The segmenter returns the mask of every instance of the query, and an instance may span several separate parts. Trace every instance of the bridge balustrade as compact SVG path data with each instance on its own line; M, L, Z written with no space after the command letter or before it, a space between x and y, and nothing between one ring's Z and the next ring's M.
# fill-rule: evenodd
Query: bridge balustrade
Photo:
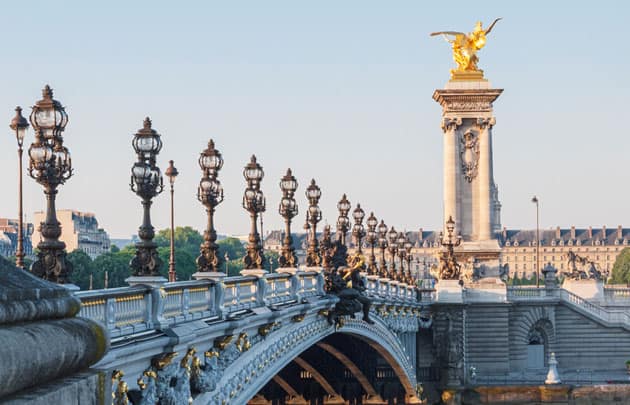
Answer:
M92 319L103 323L109 331L111 338L117 338L198 319L224 318L231 313L241 312L264 306L286 305L325 295L323 287L324 281L322 274L314 271L299 271L295 274L279 273L267 274L260 278L249 276L227 277L221 282L209 280L183 281L167 283L160 288L152 288L144 285L98 290L82 291L75 293L81 301L81 308L78 316ZM367 280L367 294L380 301L386 301L429 304L434 299L434 290L422 290L388 279Z
M85 291L76 293L81 301L81 308L78 316L92 319L103 323L109 331L112 338L123 335L141 332L153 328L153 320L152 315L153 299L150 287L144 286L125 287L102 290Z

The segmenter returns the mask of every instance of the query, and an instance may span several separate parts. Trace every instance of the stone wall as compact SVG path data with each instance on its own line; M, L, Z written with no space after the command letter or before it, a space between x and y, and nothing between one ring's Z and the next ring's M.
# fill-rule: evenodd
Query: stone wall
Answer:
M465 321L466 329L465 334L466 356L466 367L474 366L478 373L486 373L495 374L507 372L509 368L508 306L504 304L498 305L479 305L469 306L465 311Z

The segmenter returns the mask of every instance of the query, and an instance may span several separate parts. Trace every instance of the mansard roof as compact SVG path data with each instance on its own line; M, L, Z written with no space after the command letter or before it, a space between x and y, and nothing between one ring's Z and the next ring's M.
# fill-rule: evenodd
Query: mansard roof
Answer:
M541 245L548 246L587 246L610 245L626 245L630 239L630 229L619 226L615 228L601 227L603 228L577 228L573 227L569 228L543 229L540 230L540 237ZM512 230L504 229L499 235L500 243L504 246L535 246L536 236L536 230Z

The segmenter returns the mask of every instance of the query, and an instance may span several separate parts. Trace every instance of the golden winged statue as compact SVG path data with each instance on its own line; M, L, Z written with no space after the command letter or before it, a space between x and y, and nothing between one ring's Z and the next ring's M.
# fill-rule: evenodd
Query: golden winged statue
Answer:
M478 50L484 47L486 43L486 37L491 31L495 25L501 18L496 18L487 29L483 29L481 22L477 22L473 31L467 34L461 32L449 31L434 32L429 35L433 36L442 35L452 46L454 60L457 64L457 69L451 71L452 75L458 72L480 72L477 66L478 58L476 54Z

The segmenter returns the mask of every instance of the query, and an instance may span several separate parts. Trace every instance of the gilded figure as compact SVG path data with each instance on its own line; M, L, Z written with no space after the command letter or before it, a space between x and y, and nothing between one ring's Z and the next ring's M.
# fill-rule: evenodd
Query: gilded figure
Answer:
M446 31L434 32L429 35L434 36L441 35L452 45L453 58L457 65L457 69L452 70L451 73L460 72L480 72L477 65L478 60L477 52L485 46L486 42L486 38L496 24L502 18L498 18L486 29L484 29L481 22L477 22L473 31L467 34L462 32L452 31Z

